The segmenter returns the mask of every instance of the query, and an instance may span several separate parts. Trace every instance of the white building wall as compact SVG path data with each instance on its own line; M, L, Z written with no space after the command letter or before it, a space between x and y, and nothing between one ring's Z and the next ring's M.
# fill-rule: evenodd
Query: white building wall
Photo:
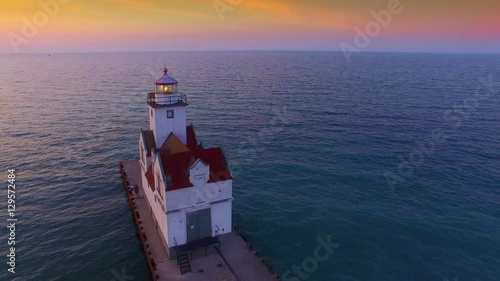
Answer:
M168 229L169 233L168 236L169 240L168 241L169 247L173 247L175 245L184 245L187 241L186 214L188 213L205 209L210 208L211 212L212 236L215 236L230 233L232 229L232 199L213 204L205 204L190 208L185 209L167 214Z
M215 231L219 228L219 235L231 232L232 228L232 179L224 181L206 184L206 202L200 204L196 204L196 193L201 189L196 189L196 186L177 190L167 191L166 198L168 241L169 246L172 247L176 241L178 246L187 243L186 220L186 213L192 212L208 208L211 208L212 236L216 236Z
M149 186L147 180L145 176L146 170L144 170L141 166L142 182L142 190L139 191L140 196L144 196L145 198L148 202L149 204L149 198L151 198L151 193L152 191Z
M149 129L154 131L156 123L155 122L155 112L154 114L155 109L151 107L149 107L148 115L149 117L149 122L150 126Z
M231 232L232 228L232 200L227 200L229 201L225 201L211 205L212 232L212 236L216 236L216 231L218 228L218 235L226 234Z
M168 241L168 231L166 218L165 199L165 184L161 176L159 161L155 161L153 164L154 170L154 178L157 182L158 175L160 175L160 182L155 183L155 191L152 193L154 197L152 202L150 202L156 206L154 209L155 215L158 221L158 226L161 230L164 236L165 241ZM163 189L163 199L160 195L161 189Z
M145 156L147 155L147 151L145 150L144 141L141 134L141 136L139 138L139 156L141 168L146 172L151 162L151 156L149 157ZM144 174L143 177L144 179ZM144 160L143 158L144 156Z
M180 211L176 212L167 214L168 232L169 230L168 237L168 241L169 247L173 247L177 245L181 245L185 244L187 240L186 227L186 219L185 212Z
M210 183L207 184L207 199L209 203L211 203L227 199L232 199L232 180L225 180L227 181L222 181L218 182Z
M150 108L150 129L154 131L156 145L158 148L162 146L169 134L172 132L184 143L187 144L186 127L186 110L185 106L170 106L172 107L154 108ZM167 118L167 110L174 110L174 118ZM151 116L151 110L153 110L153 116Z
M198 209L198 206L203 205L207 206L208 204L229 199L232 199L232 180L223 181L212 183L206 183L206 197L207 201L202 204L195 204L195 200L196 192L200 190L193 187L184 188L176 190L168 191L166 193L166 211L168 212L177 211L181 209L191 208Z
M157 185L154 192L149 186L147 179L145 175L147 169L142 169L142 185L143 187L141 191L147 200L152 212L151 216L157 221L158 228L164 236L164 241L169 241L167 236L168 232L167 225L166 214L163 206L165 206L165 199L162 200L159 194L159 188L162 187ZM156 181L156 175L157 175L156 171L158 171L158 162L154 161L152 164L154 169L154 177Z

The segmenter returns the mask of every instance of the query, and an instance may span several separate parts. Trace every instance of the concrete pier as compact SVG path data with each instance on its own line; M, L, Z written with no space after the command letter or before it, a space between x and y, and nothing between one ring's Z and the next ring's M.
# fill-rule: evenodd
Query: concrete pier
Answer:
M277 276L264 264L262 259L249 246L236 231L220 239L221 244L220 251L214 247L209 247L206 253L204 249L192 253L191 266L192 272L182 275L176 260L170 260L149 212L146 200L142 191L138 199L128 196L127 186L136 184L143 190L140 165L138 160L121 161L119 166L128 200L133 213L148 264L154 281L257 281L278 280Z

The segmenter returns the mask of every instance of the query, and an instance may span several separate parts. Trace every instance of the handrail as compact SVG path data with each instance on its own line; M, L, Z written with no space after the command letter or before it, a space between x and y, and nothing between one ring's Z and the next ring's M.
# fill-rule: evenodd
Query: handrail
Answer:
M176 250L176 257L177 265L179 265L179 254ZM175 237L173 237L174 241L174 246L178 246L178 244Z
M187 103L187 96L184 94L177 95L171 94L160 94L161 96L157 97L165 101L168 96L168 104L175 104L181 102L188 104ZM147 102L150 103L156 103L156 99L157 99L156 93L152 92L147 94Z

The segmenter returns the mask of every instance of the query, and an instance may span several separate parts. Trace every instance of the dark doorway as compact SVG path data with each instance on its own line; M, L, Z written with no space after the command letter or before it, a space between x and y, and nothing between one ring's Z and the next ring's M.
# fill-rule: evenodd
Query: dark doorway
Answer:
M187 242L189 242L212 236L211 221L211 208L206 209L189 213L186 214L187 239Z

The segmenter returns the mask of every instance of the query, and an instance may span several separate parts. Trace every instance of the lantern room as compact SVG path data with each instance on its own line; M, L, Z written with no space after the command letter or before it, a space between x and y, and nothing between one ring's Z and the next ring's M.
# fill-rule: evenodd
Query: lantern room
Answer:
M166 67L164 70L164 75L159 79L155 82L156 87L155 92L155 94L173 94L177 92L177 87L178 81L174 78L168 74L168 70Z
M162 77L155 81L155 88L154 92L148 93L147 100L148 104L153 107L164 106L187 105L187 97L184 95L178 92L178 81L174 78L168 74L168 70L166 67L164 70L164 74Z

